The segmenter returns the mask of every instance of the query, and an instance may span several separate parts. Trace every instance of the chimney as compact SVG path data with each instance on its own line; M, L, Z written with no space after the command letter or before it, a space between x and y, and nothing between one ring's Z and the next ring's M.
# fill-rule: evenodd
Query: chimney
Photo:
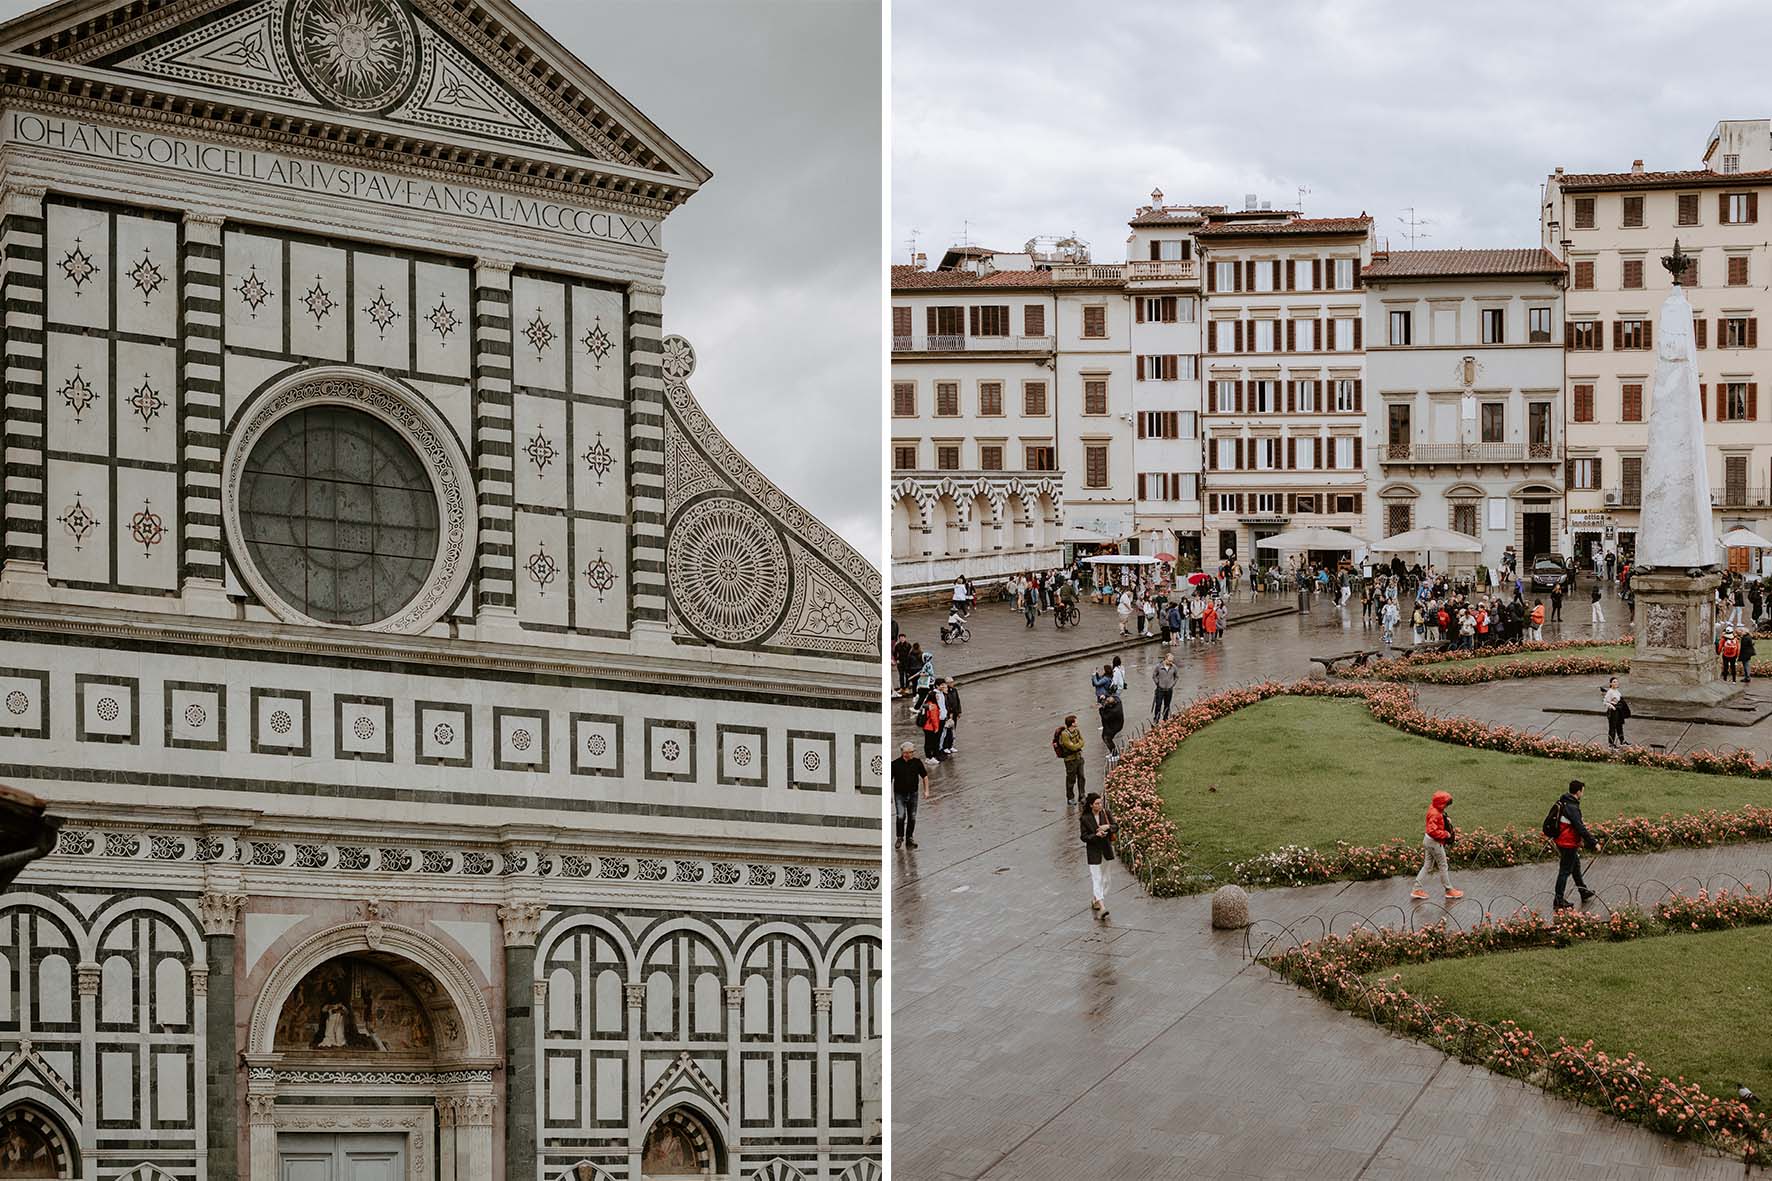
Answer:
M1251 192L1246 194L1243 208L1246 210L1254 210L1257 206L1257 194Z
M1632 161L1631 172L1632 175L1641 175L1644 171L1644 163L1642 159L1637 159Z
M927 257L926 252L918 251L913 253L911 260L913 265L920 269L926 269Z
M1153 208L1161 208L1164 196L1163 191L1159 187L1152 190L1151 197L1151 203Z
M1555 175L1564 175L1564 167L1559 165L1555 169Z

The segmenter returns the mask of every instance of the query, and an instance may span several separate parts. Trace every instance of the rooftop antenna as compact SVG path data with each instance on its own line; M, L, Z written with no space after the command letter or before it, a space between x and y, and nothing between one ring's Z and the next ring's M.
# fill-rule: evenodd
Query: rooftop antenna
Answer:
M1304 198L1311 193L1311 189L1303 184L1296 187L1297 200L1296 206L1297 211L1302 215L1304 211Z
M1406 216L1400 216L1396 219L1405 226L1409 237L1409 248L1413 251L1417 239L1431 237L1431 235L1420 231L1420 227L1436 224L1429 220L1416 218L1414 206L1405 209Z
M920 232L917 228L912 227L909 232L910 236L907 240L908 258L914 263L917 250L917 237Z

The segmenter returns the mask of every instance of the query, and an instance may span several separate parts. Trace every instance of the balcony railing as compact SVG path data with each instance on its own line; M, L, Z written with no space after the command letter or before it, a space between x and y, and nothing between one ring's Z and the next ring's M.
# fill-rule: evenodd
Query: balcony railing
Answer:
M1731 509L1766 507L1772 498L1766 484L1746 484L1726 485L1711 490L1712 507ZM1641 507L1641 487L1620 486L1606 489L1603 495L1605 507L1637 508Z
M1124 278L1129 281L1144 280L1198 280L1198 263L1194 260L1135 260L1124 264Z
M1386 444L1381 456L1387 462L1480 464L1534 461L1555 461L1557 448L1551 444L1503 443L1482 442L1474 443L1435 443L1402 442Z
M1089 282L1105 281L1110 282L1122 281L1127 276L1127 264L1068 264L1051 267L1051 274L1054 281Z
M1007 351L1050 352L1054 350L1055 338L1051 336L1007 336L923 335L919 336L894 336L893 341L893 352L1003 352Z
M1615 487L1604 490L1603 501L1606 507L1618 507L1633 508L1640 507L1641 501L1641 487Z

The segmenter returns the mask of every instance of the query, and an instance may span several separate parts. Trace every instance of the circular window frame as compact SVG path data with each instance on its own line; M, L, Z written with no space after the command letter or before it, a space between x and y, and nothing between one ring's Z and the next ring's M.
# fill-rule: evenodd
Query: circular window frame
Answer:
M221 499L229 553L236 569L257 599L283 622L342 631L418 634L435 624L457 602L471 574L477 539L478 508L472 472L467 456L446 421L424 398L386 377L351 365L309 367L274 381L255 394L236 419L223 457ZM367 413L394 430L419 458L429 476L438 507L438 548L431 569L416 595L392 615L369 624L344 624L313 618L283 599L260 573L246 545L240 517L240 492L247 461L257 443L272 426L294 412L318 406L338 406Z

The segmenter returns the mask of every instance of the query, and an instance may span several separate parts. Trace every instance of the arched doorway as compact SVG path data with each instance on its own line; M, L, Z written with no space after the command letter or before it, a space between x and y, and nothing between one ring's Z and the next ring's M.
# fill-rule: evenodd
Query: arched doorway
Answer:
M252 1181L298 1175L303 1166L322 1176L352 1176L353 1161L374 1161L377 1176L428 1181L438 1173L459 1178L492 1176L497 1044L485 986L443 945L420 931L380 920L380 904L369 903L369 920L320 931L290 950L269 973L254 1006L248 1041L250 1146Z
M72 1139L55 1118L29 1102L15 1104L0 1112L0 1179L75 1178L78 1174L77 1152Z
M900 496L894 502L892 518L892 555L895 560L915 559L922 556L918 540L921 534L920 521L920 511L914 497Z
M642 1181L672 1181L679 1178L712 1178L726 1175L725 1148L709 1121L691 1107L680 1105L664 1112L648 1129L642 1144L640 1170Z

